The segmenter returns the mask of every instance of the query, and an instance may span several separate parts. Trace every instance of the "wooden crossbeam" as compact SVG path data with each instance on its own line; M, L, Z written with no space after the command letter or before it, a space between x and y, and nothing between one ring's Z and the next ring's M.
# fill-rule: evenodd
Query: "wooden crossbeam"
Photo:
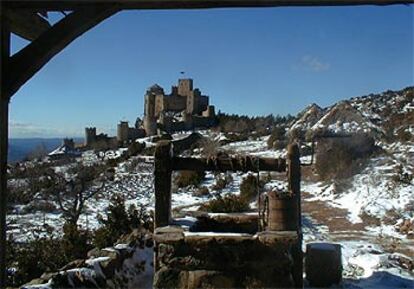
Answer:
M74 10L83 7L88 7L105 4L116 4L122 9L186 9L240 7L272 7L295 6L338 6L361 5L383 5L406 4L414 4L413 0L335 0L88 0L54 1L35 0L31 1L27 0L3 0L7 6L15 8L30 8L41 9L51 11Z
M33 10L21 9L14 10L8 9L4 14L7 19L9 23L11 32L27 40L32 41L39 37L43 33L47 31L51 26L48 21L40 16Z
M98 24L105 19L119 11L118 6L108 5L101 5L97 7L85 8L73 12L61 20L40 36L24 48L12 56L9 63L9 70L7 74L7 80L6 84L8 94L11 96L28 80L38 71L54 56L62 50L75 39Z

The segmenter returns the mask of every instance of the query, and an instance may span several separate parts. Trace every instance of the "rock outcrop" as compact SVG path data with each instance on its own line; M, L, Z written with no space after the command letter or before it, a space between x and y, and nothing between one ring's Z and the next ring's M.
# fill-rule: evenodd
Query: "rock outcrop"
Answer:
M99 249L95 248L88 252L88 259L82 260L76 260L66 265L57 272L43 274L40 278L33 280L29 283L22 286L22 288L32 289L37 288L42 288L46 289L51 288L152 288L153 270L153 243L151 235L142 235L139 231L135 231L124 238L125 244L118 244L114 247Z

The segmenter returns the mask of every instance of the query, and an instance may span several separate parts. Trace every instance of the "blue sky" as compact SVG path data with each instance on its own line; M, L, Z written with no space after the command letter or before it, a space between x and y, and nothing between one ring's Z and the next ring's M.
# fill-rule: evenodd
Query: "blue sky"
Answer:
M114 134L118 120L128 120L132 123L143 114L143 96L147 87L157 82L168 92L180 76L180 71L186 71L185 76L194 78L195 86L210 97L210 102L223 112L253 115L274 114L295 114L312 102L327 106L341 99L392 89L400 89L414 84L413 67L413 6L392 6L382 7L366 6L361 7L238 9L193 10L189 11L129 11L118 13L76 40L50 62L14 95L11 103L10 122L11 137L49 137L82 136L84 126L96 126L99 131ZM27 43L21 39L12 37L12 50L17 51Z

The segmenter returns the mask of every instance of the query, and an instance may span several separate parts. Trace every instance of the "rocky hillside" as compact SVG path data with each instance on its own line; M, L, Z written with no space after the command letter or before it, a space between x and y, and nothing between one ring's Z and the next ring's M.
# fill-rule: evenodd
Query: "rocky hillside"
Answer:
M324 114L326 112L321 107L314 103L313 103L307 107L301 112L298 114L297 119L296 119L290 129L294 129L307 130L311 128L319 121Z
M378 138L391 138L396 137L403 140L408 140L412 137L414 130L414 87L408 87L398 91L387 91L380 94L372 94L365 96L353 97L348 100L339 102L331 106L324 109L320 108L317 104L312 104L299 114L291 126L289 130L301 130L305 132L309 130L315 131L322 130L326 130L336 133L347 133L364 132L373 133Z

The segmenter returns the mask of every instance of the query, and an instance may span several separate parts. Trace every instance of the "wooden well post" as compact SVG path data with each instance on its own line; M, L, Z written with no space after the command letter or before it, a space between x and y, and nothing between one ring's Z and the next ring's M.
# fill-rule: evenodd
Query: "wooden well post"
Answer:
M303 237L302 234L301 207L301 197L300 190L301 174L300 153L299 146L296 142L288 145L287 164L288 168L287 172L288 182L288 187L289 191L296 200L297 204L297 213L298 211L297 221L298 247L292 251L292 256L294 260L295 265L293 275L297 288L303 288L303 262L302 241Z
M301 202L300 189L301 173L300 154L299 147L297 143L293 143L288 146L287 162L288 172L287 170L288 184L288 189L291 195L297 200L298 210L298 230L301 226Z
M154 175L155 179L154 183L155 187L155 205L154 228L165 226L169 225L171 218L171 184L172 164L172 160L173 154L172 145L170 141L161 141L157 143L154 156L155 158L155 164Z
M7 170L8 148L8 134L9 112L9 107L10 95L8 91L8 82L6 76L6 71L8 71L9 58L10 54L10 32L8 23L3 12L0 12L1 38L0 48L1 46L1 69L0 73L1 77L0 90L0 288L6 288L6 238L6 220L7 198Z

